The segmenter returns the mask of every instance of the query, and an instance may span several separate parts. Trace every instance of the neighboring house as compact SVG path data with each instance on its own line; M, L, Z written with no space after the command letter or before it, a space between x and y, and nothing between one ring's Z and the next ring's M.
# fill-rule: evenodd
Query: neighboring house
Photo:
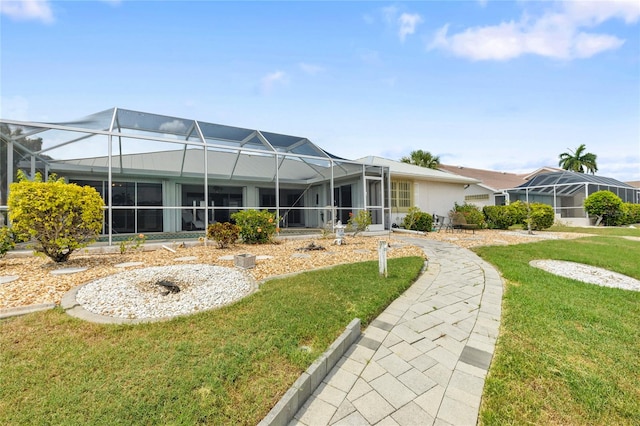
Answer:
M449 211L453 208L455 203L463 204L465 196L465 188L480 183L477 179L456 175L441 171L374 156L368 156L357 160L361 163L389 168L391 176L391 224L400 225L409 208L416 207L425 212L441 216L447 216Z
M440 164L439 168L443 171L470 178L475 179L480 182L468 186L464 192L464 201L470 204L473 204L481 208L488 205L504 205L506 201L505 189L515 187L520 185L526 181L526 175L458 166Z
M527 202L536 202L548 204L552 206L556 215L556 220L571 226L584 226L593 225L594 220L588 216L584 209L584 202L585 198L597 191L607 190L612 192L621 198L623 202L632 203L640 203L640 190L628 184L612 178L563 170L554 172L537 174L521 185L507 190L510 202L521 200Z

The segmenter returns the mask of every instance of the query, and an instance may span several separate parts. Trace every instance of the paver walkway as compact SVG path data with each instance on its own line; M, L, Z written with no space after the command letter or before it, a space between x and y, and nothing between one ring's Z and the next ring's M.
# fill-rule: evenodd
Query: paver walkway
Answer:
M500 323L501 303L503 283L497 271L472 252L454 245L425 239L406 238L406 240L423 248L429 259L429 270L367 327L359 341L350 348L296 415L289 425L471 425L476 425L485 379L493 354Z

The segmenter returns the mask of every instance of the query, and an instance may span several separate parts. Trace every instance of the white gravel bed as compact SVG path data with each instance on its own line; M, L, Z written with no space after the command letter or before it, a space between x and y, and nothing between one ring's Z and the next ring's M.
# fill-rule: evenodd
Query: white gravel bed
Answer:
M98 314L116 318L137 319L156 319L193 313L225 305L246 296L254 290L255 285L251 277L237 269L201 264L150 267L125 271L103 278L92 281L81 287L77 292L76 300L85 310ZM160 281L167 281L175 284L180 288L180 292L171 292L165 287L156 284Z
M635 291L640 291L640 281L631 277L604 269L592 266L568 261L550 260L532 260L530 265L554 274L592 284L603 286Z

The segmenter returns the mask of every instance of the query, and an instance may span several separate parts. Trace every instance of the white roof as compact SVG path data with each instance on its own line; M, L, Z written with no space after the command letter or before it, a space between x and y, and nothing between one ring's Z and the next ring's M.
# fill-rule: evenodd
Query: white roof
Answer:
M465 184L473 184L480 183L479 180L433 169L375 156L368 156L355 160L369 165L384 166L389 167L392 179L394 177L401 177L410 178L415 180L430 181Z

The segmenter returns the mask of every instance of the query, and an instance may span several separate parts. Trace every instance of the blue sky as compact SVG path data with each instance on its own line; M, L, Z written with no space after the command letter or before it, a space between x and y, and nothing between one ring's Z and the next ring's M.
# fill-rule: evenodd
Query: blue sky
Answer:
M583 144L598 157L599 174L627 181L640 179L640 1L510 1L340 2L88 1L1 1L0 6L0 117L33 121L68 121L116 106L124 108L306 137L333 154L352 159L373 155L397 159L418 148L432 152L446 164L526 173L542 166L557 166L558 155Z

